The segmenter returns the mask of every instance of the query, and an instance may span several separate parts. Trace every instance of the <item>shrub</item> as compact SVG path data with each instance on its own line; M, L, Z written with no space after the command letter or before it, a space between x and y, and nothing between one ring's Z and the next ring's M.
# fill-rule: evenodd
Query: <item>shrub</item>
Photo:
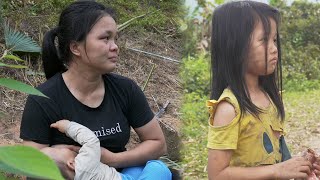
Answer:
M183 83L184 93L190 93L195 92L202 95L208 95L210 92L210 76L209 61L207 56L203 54L197 57L193 57L189 56L183 60L183 64L182 64L180 72L180 76L182 80Z

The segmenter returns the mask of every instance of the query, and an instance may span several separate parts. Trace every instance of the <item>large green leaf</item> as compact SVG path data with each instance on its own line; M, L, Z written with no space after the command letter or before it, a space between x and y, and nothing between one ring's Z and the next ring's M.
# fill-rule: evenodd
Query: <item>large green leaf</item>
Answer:
M6 179L3 173L1 171L0 173L0 180L2 180Z
M3 66L4 67L17 68L17 69L22 68L27 68L27 66L21 65L14 65L2 63L0 61L0 67Z
M3 86L8 88L11 89L15 90L29 94L31 94L46 97L43 93L31 86L26 84L12 79L4 78L0 78L0 86Z
M4 31L5 40L6 46L7 48L13 51L32 52L41 52L41 49L36 42L26 35L20 32L14 30L10 28L8 24L5 24Z
M31 147L17 145L14 146L4 146L0 147L0 170L11 173L15 174L24 175L29 177L38 178L49 179L60 180L64 180L60 173L58 168L52 160L48 157L39 151Z

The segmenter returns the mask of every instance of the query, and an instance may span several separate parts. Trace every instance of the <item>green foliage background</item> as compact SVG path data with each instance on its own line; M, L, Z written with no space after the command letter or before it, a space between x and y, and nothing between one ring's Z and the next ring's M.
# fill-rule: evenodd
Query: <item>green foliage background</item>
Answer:
M320 19L319 21L320 13L320 3L312 3L304 1L294 1L291 6L287 6L279 1L277 1L272 4L279 8L282 16L282 22L280 30L283 54L282 59L283 57L284 89L290 91L306 91L320 88Z

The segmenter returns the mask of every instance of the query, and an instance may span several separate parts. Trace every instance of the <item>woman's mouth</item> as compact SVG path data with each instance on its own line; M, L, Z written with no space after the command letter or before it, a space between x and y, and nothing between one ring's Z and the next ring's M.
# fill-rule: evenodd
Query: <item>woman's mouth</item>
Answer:
M112 62L116 63L118 61L118 57L116 56L112 57L107 58Z

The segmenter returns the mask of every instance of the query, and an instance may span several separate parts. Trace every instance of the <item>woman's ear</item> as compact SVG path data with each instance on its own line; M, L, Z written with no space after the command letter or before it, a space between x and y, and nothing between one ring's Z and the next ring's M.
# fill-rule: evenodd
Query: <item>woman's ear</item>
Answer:
M81 49L80 51L81 47L81 43L80 43L73 41L72 41L69 46L71 53L77 56L80 56L81 54Z
M74 159L72 160L68 160L67 163L68 168L74 171L75 169L75 163Z

